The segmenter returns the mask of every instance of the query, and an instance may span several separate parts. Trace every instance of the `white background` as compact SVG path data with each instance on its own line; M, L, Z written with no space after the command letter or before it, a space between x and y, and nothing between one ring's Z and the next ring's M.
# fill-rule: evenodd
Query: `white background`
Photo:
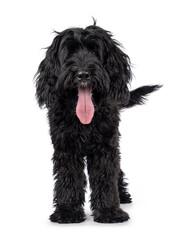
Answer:
M134 0L118 1L114 0L102 1L94 0L38 1L3 0L0 5L0 107L0 150L0 238L4 240L9 239L105 239L180 239L179 227L180 199L179 187L180 179L180 156L179 152L180 130L179 104L180 78L180 14L178 1L172 0ZM62 225L50 223L47 219L52 212L53 181L51 157L53 153L46 116L46 111L41 111L37 106L34 95L33 77L41 60L44 56L44 52L41 48L49 46L53 38L52 29L59 31L69 27L85 27L93 23L91 16L97 19L97 24L113 33L115 38L122 43L134 66L133 71L135 76L132 82L131 88L149 84L164 84L163 88L157 92L150 95L147 104L130 109L122 113L122 121L120 125L121 135L122 165L130 183L129 188L133 198L133 204L121 206L129 213L131 218L129 222L118 224L100 224L93 222L88 201L88 190L86 207L87 219L84 223L78 224Z

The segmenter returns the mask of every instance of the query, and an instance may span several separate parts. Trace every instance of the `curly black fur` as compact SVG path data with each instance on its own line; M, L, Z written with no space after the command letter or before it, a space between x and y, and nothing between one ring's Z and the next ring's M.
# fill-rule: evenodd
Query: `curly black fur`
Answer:
M36 96L40 107L45 106L48 110L48 117L50 128L50 134L54 148L53 161L54 167L53 169L55 181L54 196L54 202L55 212L49 217L52 222L64 223L81 222L85 220L85 214L83 208L85 197L86 178L84 172L85 159L87 161L87 165L91 190L91 207L95 221L109 223L125 221L129 219L129 215L120 208L120 203L131 203L131 197L126 188L127 184L124 178L124 174L119 166L120 158L118 125L120 120L119 113L121 109L143 103L146 95L158 89L160 86L145 86L130 92L128 88L132 76L129 57L121 50L121 45L113 39L111 33L99 27L94 24L84 29L80 28L75 28L67 29L62 32L56 32L56 36L51 45L47 50L44 60L40 63L36 78ZM78 88L84 89L91 88L92 100L94 107L94 115L91 121L87 124L82 124L76 113L76 109L78 98Z

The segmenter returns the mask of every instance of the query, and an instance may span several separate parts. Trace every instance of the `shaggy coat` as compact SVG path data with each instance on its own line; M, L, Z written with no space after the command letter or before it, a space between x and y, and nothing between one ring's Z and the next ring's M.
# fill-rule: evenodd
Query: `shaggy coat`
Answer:
M120 157L119 140L120 134L118 130L120 119L120 110L139 104L144 103L144 96L158 89L159 85L141 87L133 91L129 91L128 86L131 80L131 70L129 57L122 51L122 47L117 41L113 39L111 33L99 27L95 24L84 29L80 28L75 28L67 29L62 32L57 32L52 44L47 49L46 56L39 66L36 78L36 96L40 107L46 107L48 111L48 117L50 128L50 134L54 148L53 161L54 166L53 170L55 182L54 193L54 203L55 211L50 217L50 221L61 223L68 223L81 222L85 220L85 215L83 207L85 199L85 195L86 179L84 171L85 163L87 166L91 191L91 207L94 220L98 222L105 223L123 222L129 219L129 215L120 208L120 203L131 203L131 197L126 188L127 185L124 179L124 174L120 167Z

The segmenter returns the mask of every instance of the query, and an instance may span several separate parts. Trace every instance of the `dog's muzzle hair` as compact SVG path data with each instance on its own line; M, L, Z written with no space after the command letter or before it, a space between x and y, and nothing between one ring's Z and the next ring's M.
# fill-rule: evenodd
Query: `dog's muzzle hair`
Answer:
M106 90L108 90L109 84L109 80L108 75L103 66L100 60L90 52L88 52L85 48L83 51L83 49L79 51L66 57L64 62L62 65L61 71L57 85L61 88L67 89L67 88L71 89L74 87L81 87L91 86L92 88L102 92Z

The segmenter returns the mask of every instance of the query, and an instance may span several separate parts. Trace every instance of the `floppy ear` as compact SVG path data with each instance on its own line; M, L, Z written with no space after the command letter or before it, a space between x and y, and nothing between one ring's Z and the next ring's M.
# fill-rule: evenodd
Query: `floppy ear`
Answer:
M110 80L109 93L110 97L116 101L120 104L125 105L129 102L130 94L128 88L128 83L129 83L131 79L131 75L130 60L128 56L124 53L123 53L121 49L116 45L119 45L115 43L113 47L110 50L107 57L106 61L105 68L109 75Z
M40 64L36 75L36 97L40 107L46 106L48 108L53 101L55 100L56 96L55 89L55 85L57 81L59 71L60 67L58 55L59 45L60 45L61 37L60 35L57 35L54 39L51 45L47 49L46 55L44 59Z

